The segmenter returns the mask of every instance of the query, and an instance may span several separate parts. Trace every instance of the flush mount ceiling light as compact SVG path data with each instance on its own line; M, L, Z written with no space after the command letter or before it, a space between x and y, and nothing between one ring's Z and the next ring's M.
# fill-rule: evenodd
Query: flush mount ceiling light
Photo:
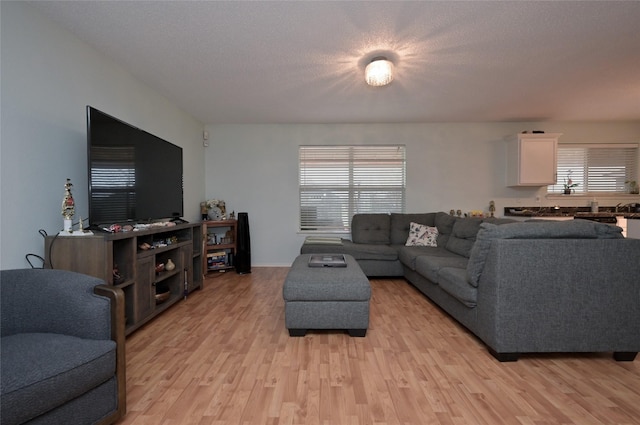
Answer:
M378 57L374 57L365 69L365 80L369 85L377 87L386 85L392 82L393 78L393 63L385 57L380 56Z

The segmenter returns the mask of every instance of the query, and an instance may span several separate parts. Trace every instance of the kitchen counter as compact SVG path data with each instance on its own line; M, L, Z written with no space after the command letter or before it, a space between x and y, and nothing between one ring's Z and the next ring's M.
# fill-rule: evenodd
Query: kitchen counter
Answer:
M588 212L578 212L574 214L574 218L587 217L617 217L621 216L628 219L640 219L640 213L614 212L600 212L596 213Z
M572 217L576 218L587 217L623 217L627 219L640 219L640 212L624 211L631 208L619 208L617 213L615 207L600 207L598 213L592 213L590 207L504 207L504 217Z

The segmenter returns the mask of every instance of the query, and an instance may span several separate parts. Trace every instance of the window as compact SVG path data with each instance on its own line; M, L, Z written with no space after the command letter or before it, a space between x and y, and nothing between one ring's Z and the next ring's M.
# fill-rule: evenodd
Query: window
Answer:
M299 155L300 231L349 231L351 218L355 213L404 212L405 204L406 160L404 145L361 146L300 146Z
M557 184L548 186L547 193L563 194L564 186L570 178L572 183L578 185L572 188L575 193L587 195L592 194L619 194L628 193L628 181L637 181L638 169L638 144L616 144L596 145L562 144L558 146L557 169Z

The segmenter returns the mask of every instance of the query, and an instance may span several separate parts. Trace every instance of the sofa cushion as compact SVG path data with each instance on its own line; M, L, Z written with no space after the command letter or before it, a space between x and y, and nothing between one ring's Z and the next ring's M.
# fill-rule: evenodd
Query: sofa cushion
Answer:
M413 222L429 226L435 226L435 219L436 213L392 213L391 216L391 236L390 234L391 243L396 245L405 244L408 236L411 222Z
M443 212L437 212L435 218L435 224L438 229L439 236L437 242L438 246L446 247L449 237L452 233L453 227L458 218L454 216L449 215Z
M454 267L466 270L468 259L462 256L454 254L449 251L444 251L449 253L450 255L435 256L427 255L418 256L415 261L415 271L429 280L434 283L439 283L439 272L442 268L449 267Z
M446 246L447 249L455 253L469 258L471 249L475 242L478 231L479 231L481 222L487 222L498 225L517 222L516 220L510 219L490 217L484 218L460 218L456 220L453 226L452 231Z
M456 221L453 226L452 231L446 246L446 249L452 252L468 258L472 247L475 241L482 219L476 218L463 218Z
M377 244L356 243L346 240L343 243L344 252L343 253L351 255L357 260L378 260L393 261L398 260L398 246Z
M0 342L2 358L0 376L2 401L0 414L4 422L10 418L17 423L22 423L51 410L83 394L111 378L115 373L116 359L116 346L114 341L85 339L64 335L48 333L24 333L3 337Z
M622 229L616 226L585 220L577 220L557 221L541 220L539 221L519 222L500 225L489 223L482 223L474 245L471 251L467 270L468 280L470 284L477 287L491 243L492 239L549 239L568 238L572 239L615 238L622 238Z
M583 225L588 227L592 225L593 231L595 232L597 239L613 239L624 238L621 227L592 221L588 220L578 219L574 219L573 222L578 224L582 227Z
M412 246L409 247L403 246L398 249L398 258L402 264L412 270L416 270L416 259L421 256L425 255L430 256L458 256L448 251L443 247L434 247Z
M468 307L472 308L477 305L477 288L470 285L467 280L466 270L465 268L445 267L439 271L439 280L438 284L440 288Z
M352 219L351 228L352 241L355 243L368 244L390 244L390 214L355 214Z
M512 223L516 223L520 222L520 221L513 219L507 218L487 217L483 219L482 218L482 222L487 222L493 224L499 225Z
M433 227L412 222L410 225L409 235L405 242L405 246L430 246L432 247L437 246L437 242L438 232L437 227L433 226Z

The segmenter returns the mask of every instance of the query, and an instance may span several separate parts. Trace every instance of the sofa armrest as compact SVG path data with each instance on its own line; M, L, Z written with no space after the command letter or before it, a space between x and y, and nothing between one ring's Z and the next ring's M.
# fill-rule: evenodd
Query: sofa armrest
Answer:
M497 239L492 241L482 275L478 285L478 336L497 353L545 352L640 352L640 307L640 240L628 239Z
M118 408L116 412L103 420L100 425L113 423L116 420L124 416L126 412L126 368L125 345L125 297L122 289L115 287L102 284L94 287L94 293L100 296L107 297L110 301L111 339L116 342L116 374L118 390Z

